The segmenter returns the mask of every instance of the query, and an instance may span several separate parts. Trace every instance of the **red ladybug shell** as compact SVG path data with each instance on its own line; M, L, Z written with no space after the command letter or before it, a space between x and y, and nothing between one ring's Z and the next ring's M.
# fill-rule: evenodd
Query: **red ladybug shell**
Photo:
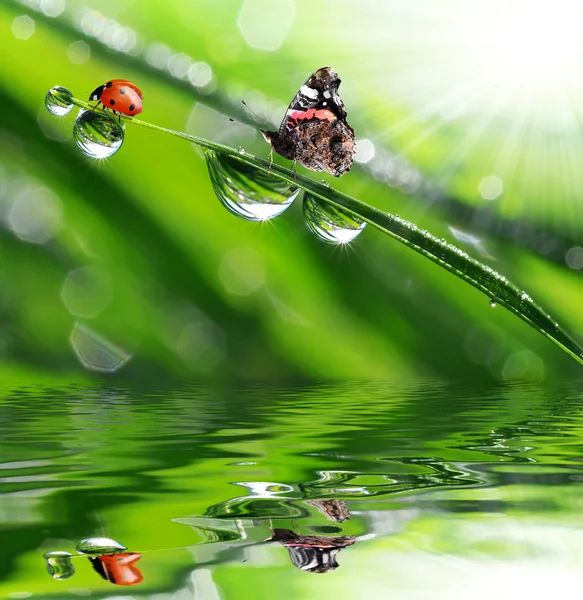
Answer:
M102 578L114 584L124 586L129 586L139 584L144 580L141 572L135 564L142 556L140 553L130 552L115 554L103 555L96 557L88 557L94 569L100 574Z
M89 100L95 100L99 101L106 107L128 116L133 116L142 112L143 104L143 98L142 93L136 85L129 81L121 79L115 79L107 82L94 90L90 96Z

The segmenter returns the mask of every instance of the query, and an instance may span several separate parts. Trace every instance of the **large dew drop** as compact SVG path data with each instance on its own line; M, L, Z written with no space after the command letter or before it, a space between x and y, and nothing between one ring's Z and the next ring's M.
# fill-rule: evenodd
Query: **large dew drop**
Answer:
M345 244L350 242L356 238L366 226L365 222L351 215L347 212L341 209L325 204L310 194L305 193L303 206L304 214L308 228L320 239L331 244Z
M208 169L215 193L221 202L232 214L251 221L265 221L280 215L290 206L300 193L300 189L275 176L232 158L220 155L212 151L207 151L206 156Z
M73 132L74 138L77 145L85 155L91 158L102 159L110 157L118 151L122 145L124 138L124 131L122 127L115 118L101 111L85 110L81 110L78 115L75 122Z
M72 96L72 92L66 88L61 86L57 86L50 89L45 96L45 106L50 113L57 116L63 116L69 113L73 107L73 103L71 102Z
M125 551L127 548L114 539L102 537L93 537L95 538L90 538L79 541L76 548L79 553L86 554L113 554Z
M75 574L75 570L71 560L72 554L62 551L45 552L44 557L46 561L47 571L51 577L57 580L63 580L68 579Z

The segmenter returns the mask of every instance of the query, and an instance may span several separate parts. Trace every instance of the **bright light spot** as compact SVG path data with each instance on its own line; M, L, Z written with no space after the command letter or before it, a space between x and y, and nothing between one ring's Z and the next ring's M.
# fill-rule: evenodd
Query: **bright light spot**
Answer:
M128 27L124 27L114 21L107 29L101 37L101 41L117 51L128 53L135 48L137 41L137 35L135 31Z
M64 11L65 7L65 0L42 0L40 6L41 11L47 16L52 17L56 17Z
M91 10L87 10L83 15L80 22L80 26L83 32L92 37L98 37L104 30L107 25L107 19L99 12Z
M373 143L369 140L367 138L358 140L356 146L356 150L355 161L359 163L367 163L374 157L375 153L375 148Z
M467 59L473 62L483 75L495 81L513 84L524 91L524 85L534 89L544 83L548 88L555 82L567 79L576 80L579 74L583 50L580 31L583 20L583 4L572 0L555 0L551 2L532 0L493 0L487 3L467 3L465 11L461 11L459 26L464 31L468 52Z
M188 77L193 86L200 87L204 87L211 81L212 77L212 70L210 66L206 63L202 62L198 62L191 66L188 72Z
M461 242L473 246L483 256L490 258L494 258L486 251L481 239L473 235L456 228L452 226L448 226L449 230L456 239Z
M181 79L185 77L188 73L193 61L189 56L183 53L175 53L168 61L167 68L174 77Z
M158 69L163 69L167 67L169 59L172 55L172 50L165 44L158 42L153 42L148 48L146 52L146 61L152 66Z
M72 63L77 64L82 64L89 60L91 52L90 46L85 42L81 40L73 42L68 46L67 52L67 56Z
M33 19L27 15L22 15L15 18L12 23L11 29L14 36L19 39L23 40L27 40L34 34L35 30L35 23Z
M112 288L110 276L98 267L90 266L76 269L69 272L61 288L61 299L70 313L78 317L91 318L96 317L108 307L112 299Z
M8 594L8 598L13 599L24 599L28 598L32 596L32 592L13 592Z
M237 19L237 24L243 37L248 45L254 48L267 51L275 51L283 44L295 17L295 4L293 0L245 0Z
M16 198L10 210L8 217L8 222L15 235L24 241L39 244L44 244L55 236L62 224L62 214L60 201L51 191L45 188L28 188L21 192Z
M228 252L224 258L219 269L218 275L224 286L227 291L232 294L244 296L251 294L264 284L265 280L265 270L263 257L251 248L240 248Z
M89 370L100 372L114 372L118 370L129 361L132 355L97 333L82 323L76 322L70 336L70 341L74 351L82 365Z
M524 351L511 354L506 360L502 372L502 376L506 379L513 379L532 380L539 381L543 379L544 375L544 364L541 358L529 350Z
M494 175L489 176L485 177L479 182L478 190L481 196L485 199L490 200L494 200L502 194L503 190L503 182L498 176Z
M583 248L579 246L571 247L566 254L566 262L570 269L578 270L583 269Z

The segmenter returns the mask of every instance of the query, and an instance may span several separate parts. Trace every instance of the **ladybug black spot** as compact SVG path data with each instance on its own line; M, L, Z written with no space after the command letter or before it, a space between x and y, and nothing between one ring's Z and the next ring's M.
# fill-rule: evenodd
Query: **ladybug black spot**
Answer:
M124 95L126 93L126 89L124 88L120 88L120 90L119 91L121 95Z
M129 107L129 111L132 112L133 112L135 108L135 104L133 102Z
M110 105L113 105L111 106L115 105L115 100L113 99L110 100Z

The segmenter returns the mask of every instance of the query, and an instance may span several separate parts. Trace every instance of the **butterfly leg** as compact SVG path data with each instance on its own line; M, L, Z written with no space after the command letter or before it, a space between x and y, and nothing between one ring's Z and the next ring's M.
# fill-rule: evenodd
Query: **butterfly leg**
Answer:
M267 158L268 161L269 159L269 166L267 170L269 172L273 163L273 151L274 153L273 147L271 147L270 152Z

